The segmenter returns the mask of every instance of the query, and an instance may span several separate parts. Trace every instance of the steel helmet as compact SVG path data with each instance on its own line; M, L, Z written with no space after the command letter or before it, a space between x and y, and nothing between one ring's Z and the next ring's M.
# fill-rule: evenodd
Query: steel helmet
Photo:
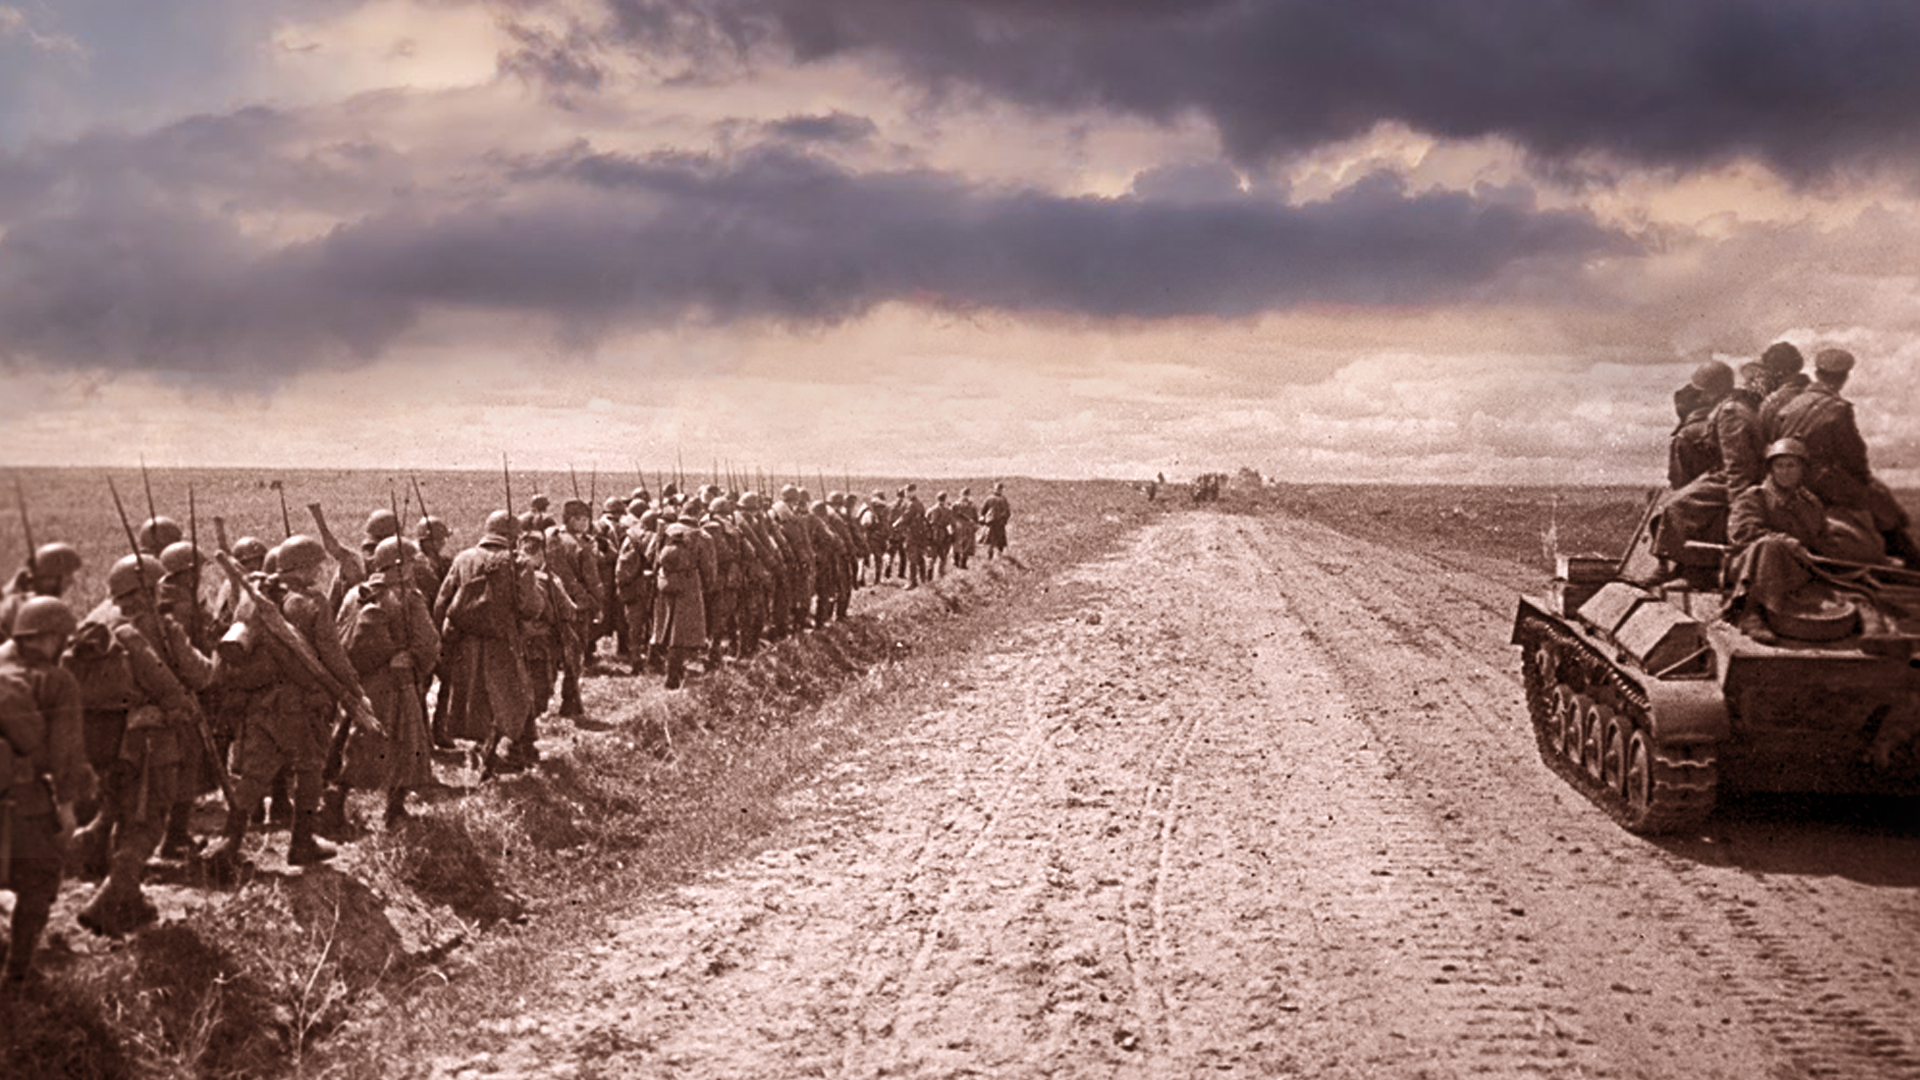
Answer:
M116 600L138 591L157 587L165 571L158 558L143 554L138 556L130 555L121 558L110 570L108 576L109 595Z
M390 509L376 509L369 516L365 525L365 535L369 541L375 542L398 535L399 523L396 514Z
M320 541L308 535L295 535L282 542L275 551L276 563L279 573L297 573L320 565L326 558L326 552Z
M260 539L246 535L234 543L232 550L232 557L243 566L249 569L259 568L268 551L267 545Z
M77 619L68 605L57 597L35 596L26 600L16 611L11 628L12 637L19 638L39 634L52 634L63 640L71 636L77 628Z
M34 566L38 575L45 577L66 577L78 572L82 564L81 556L71 544L61 541L42 544L34 553Z
M435 516L428 515L421 518L416 527L415 533L416 538L423 539L434 538L443 539L450 535L450 531L443 520Z
M619 515L627 509L627 501L616 495L608 497L603 504L603 512L610 515Z
M485 520L483 530L485 534L511 540L519 534L519 522L512 514L503 510L497 510L490 513Z
M155 516L141 525L137 534L137 545L141 552L147 554L156 554L168 546L183 539L184 533L180 525L171 518L164 516Z
M548 497L544 494L537 494L532 497L529 504L532 511L539 513L543 513L547 511L551 505Z
M1765 458L1769 463L1778 456L1793 456L1805 461L1808 456L1808 450L1804 443L1797 438L1785 437L1776 440L1767 447L1765 453Z
M396 537L389 536L378 543L375 547L368 567L370 571L380 571L399 565L403 551L406 558L410 559L417 556L417 548L412 542Z
M171 574L183 573L200 565L205 560L191 542L182 540L168 545L159 555L159 560L166 573Z

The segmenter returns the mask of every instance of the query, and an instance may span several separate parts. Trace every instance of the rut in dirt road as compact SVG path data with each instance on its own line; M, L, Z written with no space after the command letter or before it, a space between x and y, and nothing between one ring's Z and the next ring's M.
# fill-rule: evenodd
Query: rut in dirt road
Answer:
M633 908L485 1061L440 1062L440 1071L677 1076L1673 1076L1914 1075L1915 883L1744 872L1737 853L1665 850L1620 832L1537 764L1507 637L1513 596L1500 582L1409 552L1354 540L1301 520L1186 512L1155 520L1121 554L1066 574L1031 618L952 663L952 694L794 800L794 825L762 857ZM1920 851L1899 836L1868 840L1911 864Z

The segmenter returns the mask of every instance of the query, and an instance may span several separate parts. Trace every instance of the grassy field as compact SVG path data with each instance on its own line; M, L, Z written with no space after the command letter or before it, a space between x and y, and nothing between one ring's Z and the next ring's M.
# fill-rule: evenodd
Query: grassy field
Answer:
M190 500L198 520L199 543L209 551L215 547L214 517L223 517L230 541L250 534L274 545L286 536L288 520L295 534L316 532L307 504L319 503L335 536L349 548L359 544L368 514L399 502L409 522L418 521L421 506L410 493L415 479L428 509L447 522L453 534L448 553L473 543L488 512L506 505L501 472L423 471L407 474L362 470L151 469L153 508L188 528ZM85 564L70 597L82 611L104 596L104 573L129 550L108 484L116 485L135 528L150 515L140 470L30 468L15 470L25 496L36 544L65 539L81 551ZM1013 529L1043 532L1061 525L1072 512L1068 504L1081 498L1122 499L1129 493L1124 484L1056 482L1009 478L1006 483L1017 514ZM994 477L944 479L852 477L853 491L869 494L878 487L890 493L909 482L918 483L924 503L943 489L957 499L960 488L971 486L976 504L989 493ZM573 492L573 479L565 472L514 471L511 481L515 510L524 511L535 493L548 494L555 512ZM0 565L8 572L24 563L26 544L17 506L0 515ZM578 475L582 497L626 495L638 484L632 471L613 476ZM645 486L658 495L660 473L648 472ZM813 497L821 497L816 476L805 481ZM689 474L687 483L697 486L709 477ZM284 492L287 514L283 520L280 498ZM846 481L826 478L837 489Z

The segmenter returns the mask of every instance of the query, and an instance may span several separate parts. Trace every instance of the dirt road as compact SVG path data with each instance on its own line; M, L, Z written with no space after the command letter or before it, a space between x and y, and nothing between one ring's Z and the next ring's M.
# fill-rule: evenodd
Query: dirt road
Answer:
M1299 519L1187 512L1155 519L1118 555L1055 582L1041 608L956 662L953 692L794 801L794 826L760 857L666 896L637 900L602 941L585 943L565 984L529 989L526 1016L476 1038L488 1052L436 1064L440 1074L575 1076L1456 1076L1653 1077L1920 1076L1920 831L1820 810L1811 820L1761 802L1716 817L1711 838L1656 844L1627 835L1552 777L1536 759L1510 647L1514 568L1360 542Z

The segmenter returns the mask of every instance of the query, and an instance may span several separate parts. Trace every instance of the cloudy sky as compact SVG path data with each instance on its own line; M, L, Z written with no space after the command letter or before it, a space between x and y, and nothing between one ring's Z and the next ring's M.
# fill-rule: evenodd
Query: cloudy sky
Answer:
M1773 339L1853 348L1862 360L1850 389L1881 470L1920 484L1920 190L1920 10L1908 0L1692 0L1675 4L1578 0L193 0L0 0L0 458L17 463L491 465L503 448L529 467L691 460L883 473L1128 477L1250 465L1281 478L1653 483L1662 478L1671 391L1702 358L1749 359Z

